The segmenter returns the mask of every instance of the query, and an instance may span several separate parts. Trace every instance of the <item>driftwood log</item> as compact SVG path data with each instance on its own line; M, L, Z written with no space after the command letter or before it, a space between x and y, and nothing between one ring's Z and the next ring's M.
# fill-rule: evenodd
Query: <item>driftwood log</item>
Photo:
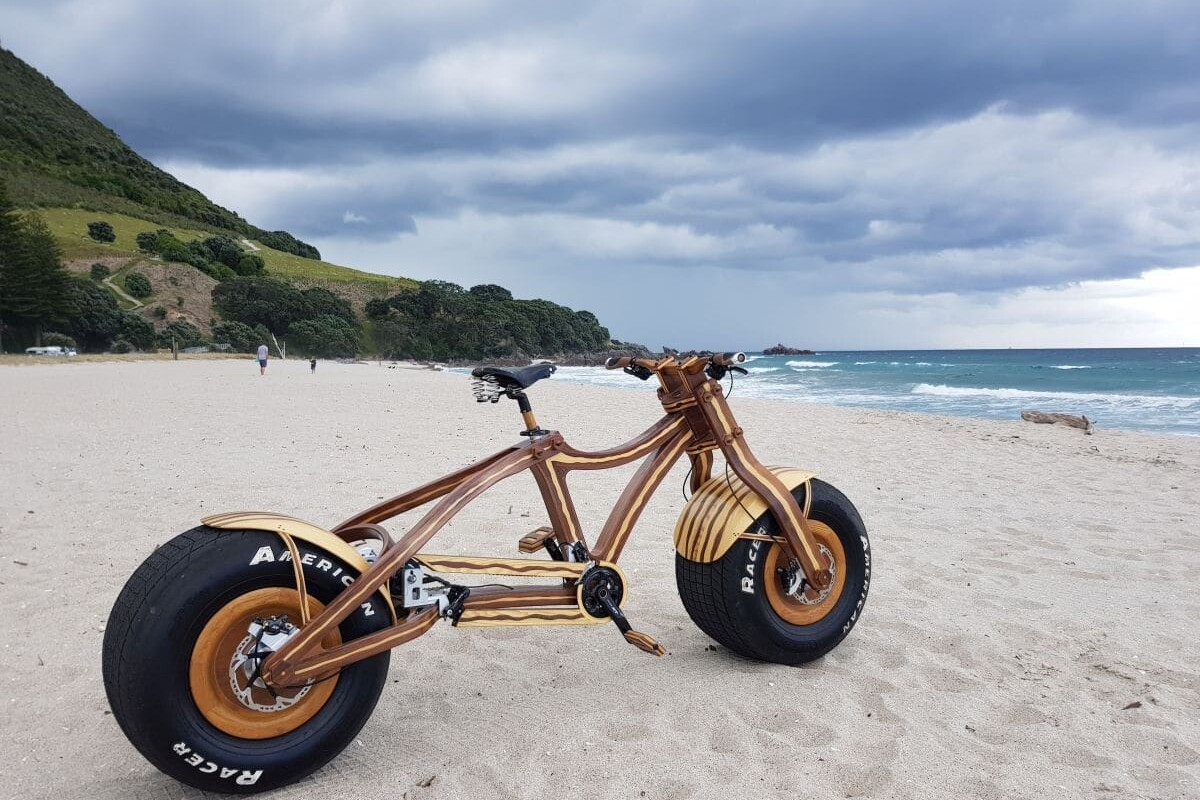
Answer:
M1095 424L1085 416L1079 416L1061 413L1050 413L1031 410L1021 412L1021 418L1026 421L1047 424L1061 424L1081 429L1087 434L1092 434Z

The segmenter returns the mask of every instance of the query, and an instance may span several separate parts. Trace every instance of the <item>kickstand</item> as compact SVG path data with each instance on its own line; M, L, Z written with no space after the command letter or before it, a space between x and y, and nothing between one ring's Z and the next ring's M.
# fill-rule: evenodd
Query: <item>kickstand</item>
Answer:
M664 656L666 651L654 638L649 635L633 629L624 614L614 601L606 588L602 588L596 594L597 599L607 611L627 642L648 653L658 656Z

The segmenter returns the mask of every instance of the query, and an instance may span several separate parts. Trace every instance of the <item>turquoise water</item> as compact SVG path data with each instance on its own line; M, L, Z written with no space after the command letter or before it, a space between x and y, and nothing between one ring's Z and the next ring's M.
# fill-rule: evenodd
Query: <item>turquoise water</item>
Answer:
M748 354L749 376L737 377L732 394L839 405L1011 420L1027 409L1087 415L1098 427L1200 436L1200 348L1131 349L959 350L900 351L824 351L812 356L766 356ZM560 368L554 380L628 386L641 383L630 376L597 368Z

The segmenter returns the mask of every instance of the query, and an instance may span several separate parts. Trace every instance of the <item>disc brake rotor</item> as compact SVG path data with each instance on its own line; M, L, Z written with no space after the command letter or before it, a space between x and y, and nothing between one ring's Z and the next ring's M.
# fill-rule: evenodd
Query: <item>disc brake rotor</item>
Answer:
M233 695L241 704L250 709L262 712L276 712L289 708L301 700L311 690L311 685L304 686L293 694L275 694L258 675L263 661L272 651L261 648L256 637L248 634L238 645L234 652L229 668L229 681Z
M829 565L830 578L826 586L818 591L814 591L807 581L798 561L793 559L783 577L785 593L803 605L819 605L827 599L835 585L835 581L837 573L837 563L830 550L825 544L819 544L818 548L820 553Z

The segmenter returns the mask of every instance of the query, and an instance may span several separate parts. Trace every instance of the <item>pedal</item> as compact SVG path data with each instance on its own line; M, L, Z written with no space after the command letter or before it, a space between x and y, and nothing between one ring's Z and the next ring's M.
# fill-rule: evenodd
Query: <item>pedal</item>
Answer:
M556 544L553 542L547 542L554 536L554 532L552 528L547 526L542 526L520 538L518 542L518 548L521 553L533 553L544 547L550 552L552 559L556 554L551 549L551 545ZM561 556L561 552L557 555Z
M630 629L623 631L623 635L626 641L644 651L653 655L660 656L664 656L666 652L664 648L652 637L642 632Z
M647 634L633 629L624 614L615 601L608 586L601 585L594 595L595 599L604 609L621 632L625 640L645 652L658 656L665 656L665 649L652 637Z

